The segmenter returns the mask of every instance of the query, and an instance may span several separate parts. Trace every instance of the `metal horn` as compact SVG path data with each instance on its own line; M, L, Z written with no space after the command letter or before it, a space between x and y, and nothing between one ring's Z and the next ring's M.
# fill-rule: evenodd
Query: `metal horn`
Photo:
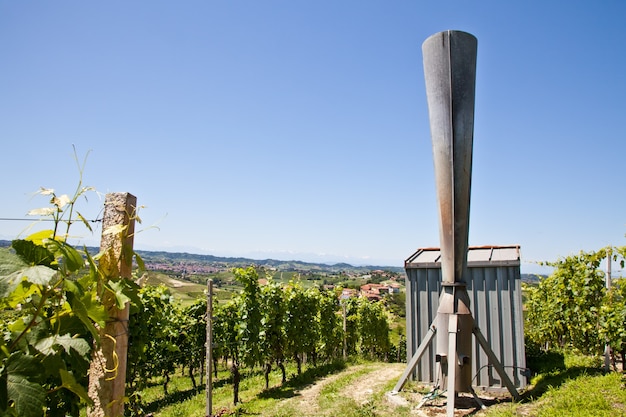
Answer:
M473 35L458 31L444 31L429 37L423 44L424 67L431 132L439 214L439 229L440 233L442 286L436 322L437 332L436 350L443 374L448 380L448 391L452 393L471 391L472 333L474 323L470 309L470 300L465 286L464 277L467 264L473 133L477 40ZM454 398L448 398L449 413L454 411Z
M431 36L422 44L424 69L432 140L435 175L439 208L439 225L441 252L442 281L446 283L461 282L467 259L473 136L477 39L469 33L458 31L444 31Z

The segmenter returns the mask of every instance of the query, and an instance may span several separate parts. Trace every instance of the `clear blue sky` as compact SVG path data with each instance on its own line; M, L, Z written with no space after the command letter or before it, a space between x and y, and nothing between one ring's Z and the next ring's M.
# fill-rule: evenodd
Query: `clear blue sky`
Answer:
M585 250L625 244L626 223L624 171L626 152L626 2L622 1L274 1L113 1L101 2L0 0L0 123L2 218L22 218L29 209L45 206L46 200L30 194L41 186L54 188L60 193L72 193L79 178L71 145L87 160L84 182L102 192L127 191L137 195L145 230L136 236L136 248L267 258L338 261L399 266L417 247L439 246L432 157L420 46L429 35L448 29L468 31L479 39L478 53L470 245L521 244L524 271L534 271L533 261L552 260ZM21 232L27 222L1 221L0 238L11 239ZM102 203L94 194L81 211L96 218ZM99 229L93 237L76 231L84 242L98 241Z

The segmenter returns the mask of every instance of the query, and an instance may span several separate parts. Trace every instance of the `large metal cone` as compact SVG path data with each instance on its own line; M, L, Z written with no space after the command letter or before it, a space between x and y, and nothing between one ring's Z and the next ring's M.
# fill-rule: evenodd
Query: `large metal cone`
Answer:
M467 261L473 136L477 40L473 35L459 31L444 31L431 36L422 45L424 66L435 170L435 176L439 208L439 225L442 262L442 283L453 283L461 280Z

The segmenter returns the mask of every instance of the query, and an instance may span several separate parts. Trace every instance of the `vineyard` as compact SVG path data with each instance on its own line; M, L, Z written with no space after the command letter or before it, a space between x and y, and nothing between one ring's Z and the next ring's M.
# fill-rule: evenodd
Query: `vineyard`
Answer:
M342 298L339 291L304 285L297 279L277 283L268 271L253 266L232 269L239 290L230 297L208 305L206 295L180 304L166 285L142 285L145 269L143 260L126 245L133 232L132 219L138 219L134 210L121 209L125 222L103 227L103 237L111 237L120 244L104 245L98 254L74 247L66 240L72 223L85 220L74 208L77 200L90 189L82 186L72 198L43 188L41 194L49 198L51 208L36 210L34 214L50 216L55 227L13 241L10 249L1 249L0 304L2 338L0 342L0 415L21 417L99 415L145 416L167 406L154 399L157 384L164 398L195 398L207 388L206 381L214 378L221 399L220 414L244 414L251 408L250 397L260 400L269 395L293 397L295 389L361 361L387 362L407 359L403 339L392 342L390 332L393 315L383 302L371 302L364 298ZM537 372L557 352L578 352L598 359L606 352L606 369L616 369L626 354L626 286L623 279L608 280L600 264L607 258L624 265L626 247L611 247L564 258L551 264L555 271L535 285L525 284L525 332L529 366ZM124 397L117 401L118 414L111 413L111 403L98 404L116 380L121 380ZM179 397L181 380L186 381L188 397ZM225 385L230 389L229 406L224 405ZM212 332L211 350L207 350L207 328ZM377 365L364 365L371 370Z
M207 298L202 297L185 306L176 301L166 286L138 285L145 270L143 260L126 245L132 233L136 213L117 201L113 206L123 216L121 223L103 226L103 237L113 237L114 243L93 256L86 248L77 249L67 242L70 226L77 220L84 220L74 207L78 199L91 189L79 186L75 196L58 195L52 190L42 189L41 194L49 198L51 207L36 210L32 214L51 216L55 227L12 242L11 249L3 252L4 263L0 286L2 325L0 384L0 414L10 416L78 416L87 405L88 415L101 415L93 411L101 407L105 415L116 415L102 399L107 390L117 390L112 381L122 378L125 398L115 406L131 415L144 415L142 393L155 380L159 380L166 395L172 375L185 372L195 389L205 382L206 371ZM340 301L336 292L304 287L296 279L280 285L268 275L267 284L261 287L258 268L249 267L232 270L241 290L226 302L216 303L212 318L212 366L216 379L220 364L227 364L232 386L232 405L238 405L240 386L250 372L261 368L267 389L273 367L281 371L281 384L288 383L287 367L295 366L295 375L302 375L304 368L323 366L354 354L373 359L404 358L403 346L392 346L389 336L389 313L382 304L355 298ZM127 272L132 264L137 265L132 275Z
M297 375L301 375L304 362L314 366L331 363L344 356L343 346L349 356L358 353L372 359L396 358L396 346L390 345L388 317L382 305L355 298L344 301L347 331L343 331L342 307L335 293L314 288L305 289L295 281L284 288L271 280L265 285L260 287L257 269L251 267L234 271L238 281L242 283L244 290L227 303L217 305L213 315L213 367L216 379L220 364L228 364L233 387L233 404L239 403L239 389L242 379L243 370L261 369L265 379L265 387L269 389L269 378L273 368L280 370L282 384L287 382L286 365L294 364ZM141 288L139 292L141 307L131 312L129 327L129 363L134 364L129 368L128 379L134 393L145 389L145 383L159 376L166 394L171 375L185 368L194 388L203 383L205 368L206 314L207 308L206 299L201 299L184 309L175 301L165 286Z
M293 367L295 375L302 375L302 366L326 366L344 357L358 354L371 359L405 358L404 345L396 346L390 344L388 314L382 303L371 303L361 298L346 299L341 305L336 292L310 288L306 289L295 280L284 287L270 279L266 285L260 286L257 269L251 267L234 269L234 274L244 289L227 302L216 304L213 317L213 369L217 380L220 367L229 369L232 385L232 405L239 403L239 388L242 377L261 368L268 389L273 366L280 371L282 384L288 381L287 368ZM130 311L128 326L129 333L127 393L131 415L143 415L143 406L141 393L158 379L166 396L171 376L185 372L194 390L205 383L207 297L203 297L186 307L176 300L165 285L134 287L136 291ZM48 375L48 385L40 384L51 393L44 396L47 415L76 415L88 399L80 387L87 387L88 352L94 337L83 329L83 333L50 335L45 341L53 346L47 352L46 362L60 361L68 373L60 373L60 383ZM61 315L59 310L40 318L51 323L46 330L64 332L66 326L57 325L57 320L67 320L75 329L79 329L77 313L70 313L68 306L58 305L59 299L71 299L75 296L67 292L46 297L57 299L51 306L67 310ZM12 403L18 415L41 415L41 407L31 408L33 397L19 395L19 387L13 385L10 378L8 387L15 395ZM41 306L41 295L46 295L36 284L23 280L22 285L30 290L13 290L14 297ZM16 257L11 258L7 249L4 264L15 269L26 266ZM16 318L7 329L12 329L25 320ZM73 379L72 386L63 381L63 375ZM35 398L40 398L45 393L39 390ZM34 347L39 349L43 342L36 342ZM20 305L18 312L29 311ZM53 289L62 290L58 283ZM345 313L345 332L342 324Z

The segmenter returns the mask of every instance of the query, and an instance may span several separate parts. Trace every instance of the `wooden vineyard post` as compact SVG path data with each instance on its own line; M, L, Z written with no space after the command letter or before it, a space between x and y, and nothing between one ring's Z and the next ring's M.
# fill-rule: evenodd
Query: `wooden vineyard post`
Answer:
M126 278L131 278L132 270L134 225L136 213L136 197L128 193L108 193L105 200L100 250L101 254L98 265L101 274L99 288L103 304L107 311L109 318L104 328L100 328L100 349L93 351L89 374L89 396L94 404L86 410L88 417L120 417L124 415L124 405L127 359L129 307L128 302L123 309L117 308L115 296L103 287L103 283L110 280L114 282Z
M207 297L206 330L206 367L207 371L206 376L206 408L205 417L212 417L212 375L213 371L212 342L213 339L212 334L213 308L212 310L213 288L213 281L209 278L207 285Z
M610 245L607 249L607 267L605 277L605 285L607 292L611 289L612 283L611 272L612 263L611 265L612 259L612 248ZM605 372L609 372L610 368L612 353L610 344L608 342L605 344L604 355L604 368Z
M342 303L342 307L343 329L343 360L346 361L347 359L347 308L346 304L347 300L343 299L341 305Z

